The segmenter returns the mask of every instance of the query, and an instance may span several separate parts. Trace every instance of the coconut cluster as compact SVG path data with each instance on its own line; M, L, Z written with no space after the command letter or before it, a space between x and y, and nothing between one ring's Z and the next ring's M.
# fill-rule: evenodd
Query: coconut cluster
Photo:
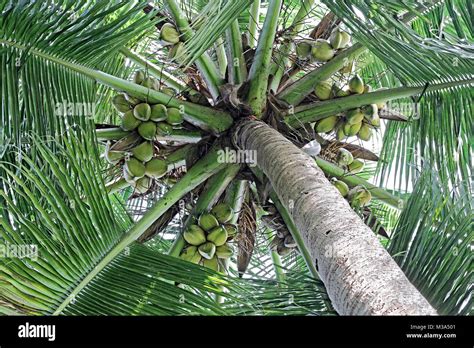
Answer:
M288 255L292 251L298 251L297 245L293 237L287 227L282 217L274 205L270 205L266 207L267 215L262 216L261 220L265 226L272 230L276 232L275 235L271 241L269 246L271 251L276 251L280 256L284 256Z
M161 28L160 33L160 41L163 46L169 46L168 55L169 60L174 60L178 63L181 63L181 57L183 57L184 47L184 43L180 39L180 35L178 31L174 25L170 23L164 23Z
M346 199L353 208L360 208L365 206L371 201L372 197L371 193L366 187L362 185L358 185L350 189L348 185L344 182L333 177L330 181L338 190L342 196Z
M326 62L330 60L334 57L338 50L346 48L350 45L351 38L349 34L337 27L330 35L329 40L321 39L314 40L306 39L300 40L296 45L296 53L299 59L307 60L308 59L318 62Z
M150 188L154 179L159 179L167 173L169 165L164 157L158 155L159 149L154 143L155 136L169 136L174 129L181 129L184 122L183 114L176 108L168 107L163 104L151 104L144 100L133 97L125 93L114 95L111 103L121 116L121 128L125 131L139 135L138 144L135 137L128 147L117 150L117 144L107 144L104 156L108 162L115 165L122 164L123 174L124 179L140 194L147 192ZM176 90L162 85L154 78L146 75L144 71L137 71L133 78L134 82L143 86L172 96L176 95Z
M200 215L196 223L191 225L184 231L183 236L188 245L183 250L180 256L183 259L207 267L216 271L222 271L223 268L218 259L228 259L233 255L234 249L229 243L235 236L238 230L236 225L230 223L234 215L232 208L227 203L217 203L211 210Z
M370 202L372 197L370 192L362 185L358 185L350 189L348 185L343 181L333 177L330 181L338 190L343 197L347 200L353 208L357 208L362 207L366 205ZM337 164L344 169L350 173L355 174L363 170L364 166L364 162L354 158L351 152L343 148L339 148L336 158Z
M342 114L332 115L324 118L315 123L314 128L316 132L330 134L333 132L339 141L351 136L355 136L364 141L369 141L373 134L374 130L380 128L380 118L378 112L385 107L385 103L367 105L357 108L351 109ZM349 81L347 87L340 88L337 83L333 83L329 80L318 83L315 88L315 95L321 100L330 100L328 99L343 97L355 94L361 94L371 92L370 85L365 85L360 76L356 74Z
M270 244L270 250L275 251L281 256L285 256L289 254L293 250L297 251L298 250L296 242L287 228L281 228L276 230L276 233L272 240Z

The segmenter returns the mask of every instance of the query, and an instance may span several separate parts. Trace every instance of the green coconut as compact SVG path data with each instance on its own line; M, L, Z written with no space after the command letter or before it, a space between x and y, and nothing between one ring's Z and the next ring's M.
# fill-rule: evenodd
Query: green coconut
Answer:
M104 154L104 158L108 161L107 162L113 165L116 164L125 157L125 152L121 151L113 151L108 148L107 148Z
M142 122L134 117L132 109L123 114L121 122L121 128L126 131L131 131L137 128L141 123Z
M216 246L220 246L224 244L227 240L228 237L227 232L225 228L221 226L218 226L211 230L207 236L207 240L214 243Z
M151 112L151 108L149 104L147 103L141 103L139 104L138 104L134 107L133 112L134 116L139 120L144 121L148 121L150 118Z
M134 178L140 178L144 176L145 174L145 167L143 163L137 159L132 157L126 161L125 164L126 169L133 177Z
M347 47L350 41L350 35L346 32L338 28L337 28L332 31L332 32L329 38L330 43L333 48L336 49L341 49Z
M333 92L335 96L339 98L342 97L346 97L350 95L350 91L346 88L341 88L335 85L333 87Z
M317 39L312 48L312 57L316 60L321 62L325 62L328 61L334 57L335 52L331 45L330 45L329 41L322 39Z
M303 40L297 43L295 48L298 58L302 59L306 59L311 55L312 49L312 42L307 40Z
M285 236L284 241L284 246L290 248L295 248L297 247L297 243L296 242L291 234L289 234Z
M206 235L204 231L197 225L192 224L183 233L183 237L187 243L192 244L190 245L198 246L206 242Z
M292 250L292 248L289 248L284 245L284 243L280 244L279 243L276 249L277 253L281 256L285 256L289 254Z
M174 25L170 23L164 23L161 28L160 33L160 40L164 41L164 43L169 44L175 44L179 42L179 33L176 29Z
M161 104L156 104L151 106L151 109L150 120L155 122L164 121L165 121L168 115L167 109L165 105Z
M201 261L201 256L198 250L197 246L191 245L190 245L183 250L180 256L181 259L197 264Z
M352 125L362 122L363 118L364 120L364 115L360 110L359 108L355 108L357 109L352 109L347 112L345 116L347 123L348 123Z
M140 124L138 128L138 132L140 136L147 140L152 140L154 137L156 133L156 129L157 127L155 123L151 121L147 121Z
M220 204L216 204L211 210L211 213L215 216L220 223L226 223L232 219L233 215L233 211L231 207L228 204L224 203L218 203Z
M123 94L117 94L119 95L115 95L112 99L112 103L115 109L119 112L124 113L130 110L131 108L131 106Z
M170 96L174 97L177 93L176 90L170 87L162 87L160 91L165 94L169 96Z
M149 177L147 177L145 176L137 180L133 186L136 192L140 194L146 193L150 188L152 183Z
M353 124L353 125L348 123L344 124L343 128L345 136L355 136L359 131L362 125L362 122L358 122L360 123Z
M216 255L218 258L225 259L229 258L233 255L234 251L233 247L226 243L226 244L221 245L216 247Z
M137 70L134 74L133 79L134 83L139 84L141 84L146 77L146 75L144 71L142 70Z
M169 124L165 122L158 122L156 126L156 134L160 136L166 136L171 134L173 130L173 127Z
M384 101L380 102L377 102L376 104L378 108L378 110L381 110L385 108L386 106L386 102ZM387 88L386 87L382 87L376 90L379 91L387 90Z
M364 162L361 161L357 159L354 159L347 167L348 171L353 174L359 173L359 172L363 170L364 166Z
M202 257L208 260L213 258L215 254L216 249L216 245L214 243L210 242L205 242L198 247L198 250Z
M210 231L215 228L219 226L219 222L215 216L213 214L209 213L205 213L201 214L198 220L198 225L206 231Z
M364 123L360 129L358 133L358 137L362 140L364 141L368 141L371 139L372 135L372 128L368 125Z
M225 224L224 227L226 230L227 231L228 239L231 238L233 238L238 232L238 227L233 224Z
M141 85L147 88L153 89L155 83L155 79L153 77L149 76L146 76L141 83Z
M321 100L326 100L331 98L332 92L332 84L328 81L322 81L317 84L315 88L315 93L317 97Z
M352 153L344 148L343 149L342 147L338 150L336 159L338 164L342 166L344 166L348 165L354 161Z
M133 156L140 161L145 162L147 162L151 160L153 156L154 152L154 148L152 143L148 141L145 141L131 150Z
M335 127L338 121L338 117L335 115L324 118L315 124L315 131L319 133L326 133L332 131Z
M127 169L127 167L125 164L123 167L123 177L128 184L134 185L136 181L139 178L135 178Z
M343 197L346 197L349 191L349 187L348 186L345 182L335 179L330 182L338 189L338 190Z
M369 104L371 105L367 105L361 108L362 113L364 113L365 118L370 121L371 120L376 116L378 116L378 109L377 104Z
M202 265L217 272L219 271L219 265L218 258L214 256L210 259L203 258L202 261Z
M184 121L183 115L181 113L179 109L175 108L168 108L168 116L166 120L166 122L172 125L179 125L183 123Z
M344 132L342 125L341 127L339 127L336 131L336 139L340 141L341 141L346 138L346 136Z
M364 85L363 81L360 76L356 74L349 80L349 84L348 85L350 92L360 94L364 93Z
M377 115L370 120L370 124L375 127L378 128L380 127L380 117Z
M352 207L362 207L368 204L371 200L372 196L370 192L363 186L362 185L358 185L349 191L348 196L347 196L350 203Z
M128 95L129 94L124 94L125 98L129 104L133 107L138 104L141 103L141 100L132 96Z
M155 158L146 163L145 168L146 169L145 174L149 177L156 179L158 179L162 177L167 173L168 167L168 166L166 161L161 159Z
M184 43L180 42L178 42L178 43L172 46L169 50L168 55L168 59L172 60L179 64L183 64L184 62L183 58L184 58L185 47Z

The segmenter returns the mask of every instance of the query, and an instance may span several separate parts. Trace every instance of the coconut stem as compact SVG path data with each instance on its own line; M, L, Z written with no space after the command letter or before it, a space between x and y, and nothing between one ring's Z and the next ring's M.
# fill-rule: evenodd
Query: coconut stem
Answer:
M40 57L68 68L95 80L100 83L108 86L117 90L123 91L132 96L153 104L162 103L168 106L182 109L184 112L183 116L186 121L204 130L218 134L226 130L232 125L233 121L232 117L227 113L216 109L192 103L175 98L168 95L145 87L100 71L85 67L81 65L67 61L25 46L5 40L0 40L0 43L21 49Z
M228 58L229 66L228 64L229 74L229 82L235 85L242 84L247 78L247 70L242 48L242 42L238 19L237 19L232 22L230 27L226 31L226 50Z
M260 4L261 6L260 0L254 0L251 6L250 11L250 15L248 27L249 28L248 37L248 44L251 48L255 48L257 43L258 29L259 20L260 12Z
M228 63L224 45L224 41L221 36L216 40L215 46L215 50L219 68L219 70L221 78L225 79Z
M444 83L431 85L426 88L424 86L418 87L402 87L349 96L340 98L323 101L304 105L294 109L294 113L285 113L288 115L285 120L288 125L295 128L299 128L307 123L314 122L326 117L343 112L347 110L371 104L397 99L409 97L425 92L427 93L440 90L466 85L470 85L474 83L474 78L456 81L452 81Z
M202 138L202 133L198 131L181 129L174 129L167 135L156 135L154 139L158 141L173 141L185 143L195 143L199 142ZM97 140L118 140L131 133L123 130L119 127L114 127L112 128L102 128L96 129Z
M117 192L129 186L130 184L123 178L120 179L115 181L107 183L105 187L109 195Z
M269 4L262 31L258 40L258 43L254 58L249 74L249 92L247 98L248 103L256 116L258 117L262 116L266 103L269 74L269 70L273 51L273 47L279 18L280 11L282 4L282 0L271 0Z
M119 127L112 127L110 128L97 128L96 131L96 135L98 140L117 140L121 139L131 133L130 131L125 131Z

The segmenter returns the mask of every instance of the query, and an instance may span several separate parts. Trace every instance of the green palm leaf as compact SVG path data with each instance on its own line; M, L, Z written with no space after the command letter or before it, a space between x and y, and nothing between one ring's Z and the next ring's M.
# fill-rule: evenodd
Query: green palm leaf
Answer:
M473 231L473 201L470 195L459 196L456 192L448 192L443 186L439 177L428 168L421 175L407 204L399 219L388 249L405 272L407 276L427 298L440 314L449 315L472 314L472 300L471 296L472 286L471 244L474 236Z

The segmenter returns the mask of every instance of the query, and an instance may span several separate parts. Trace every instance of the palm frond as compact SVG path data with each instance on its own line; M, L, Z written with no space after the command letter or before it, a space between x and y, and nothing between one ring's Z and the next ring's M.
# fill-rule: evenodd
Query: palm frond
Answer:
M368 47L371 52L385 62L397 76L403 84L418 85L464 79L471 77L474 70L474 52L468 43L455 36L443 37L442 32L438 33L438 37L434 38L414 30L399 20L400 10L414 8L417 3L414 1L410 4L395 2L384 2L375 0L354 2L350 5L339 1L327 0L326 4L338 17L342 18L359 42Z
M188 65L192 63L213 45L217 40L238 16L250 6L252 0L238 0L232 1L224 0L220 0L208 3L199 13L194 19L191 27L194 29L194 34L190 39L186 41L185 51L183 55L183 64Z
M20 258L13 255L1 259L2 302L8 303L8 307L20 314L43 314L52 313L67 295L71 288L86 274L90 271L130 225L131 221L119 202L104 194L105 190L103 182L99 176L101 164L98 159L97 150L92 142L81 142L71 129L64 139L65 145L56 144L55 151L51 150L51 144L43 143L37 137L33 144L37 152L34 159L24 154L23 158L24 164L15 172L2 163L1 167L6 173L6 177L2 178L0 195L3 199L0 222L2 226L0 230L2 243L7 248L17 248L27 245L35 245L38 253L34 258L30 256Z
M391 102L391 107L410 117L410 123L388 122L384 135L378 172L381 185L389 185L398 190L407 191L411 190L417 177L416 171L424 164L428 162L436 167L446 187L454 187L469 191L472 178L472 150L468 144L472 136L473 128L470 84L464 88L458 88L455 93L448 91L441 91L433 94L427 93L416 99L402 99L396 102ZM396 40L404 39L403 45L421 45L422 56L407 56L400 61L400 68L384 56L395 49L395 45L389 48L380 45L378 49L371 47L371 51L377 56L361 72L373 87L390 87L409 83L422 84L439 80L453 80L472 75L474 61L468 40L472 41L471 28L466 24L472 20L465 14L469 5L464 1L445 1L424 14L414 14L412 25L405 30L398 27L394 32L385 35L397 35ZM430 69L430 73L425 73L424 68L419 68L420 63ZM382 45L392 45L391 40ZM430 42L430 48L425 44Z
M471 196L467 194L459 196L456 191L450 191L445 189L441 182L441 178L427 166L419 178L395 229L388 249L410 280L424 295L440 314L447 315L463 315L472 313L472 279L471 246L474 228L473 201Z

